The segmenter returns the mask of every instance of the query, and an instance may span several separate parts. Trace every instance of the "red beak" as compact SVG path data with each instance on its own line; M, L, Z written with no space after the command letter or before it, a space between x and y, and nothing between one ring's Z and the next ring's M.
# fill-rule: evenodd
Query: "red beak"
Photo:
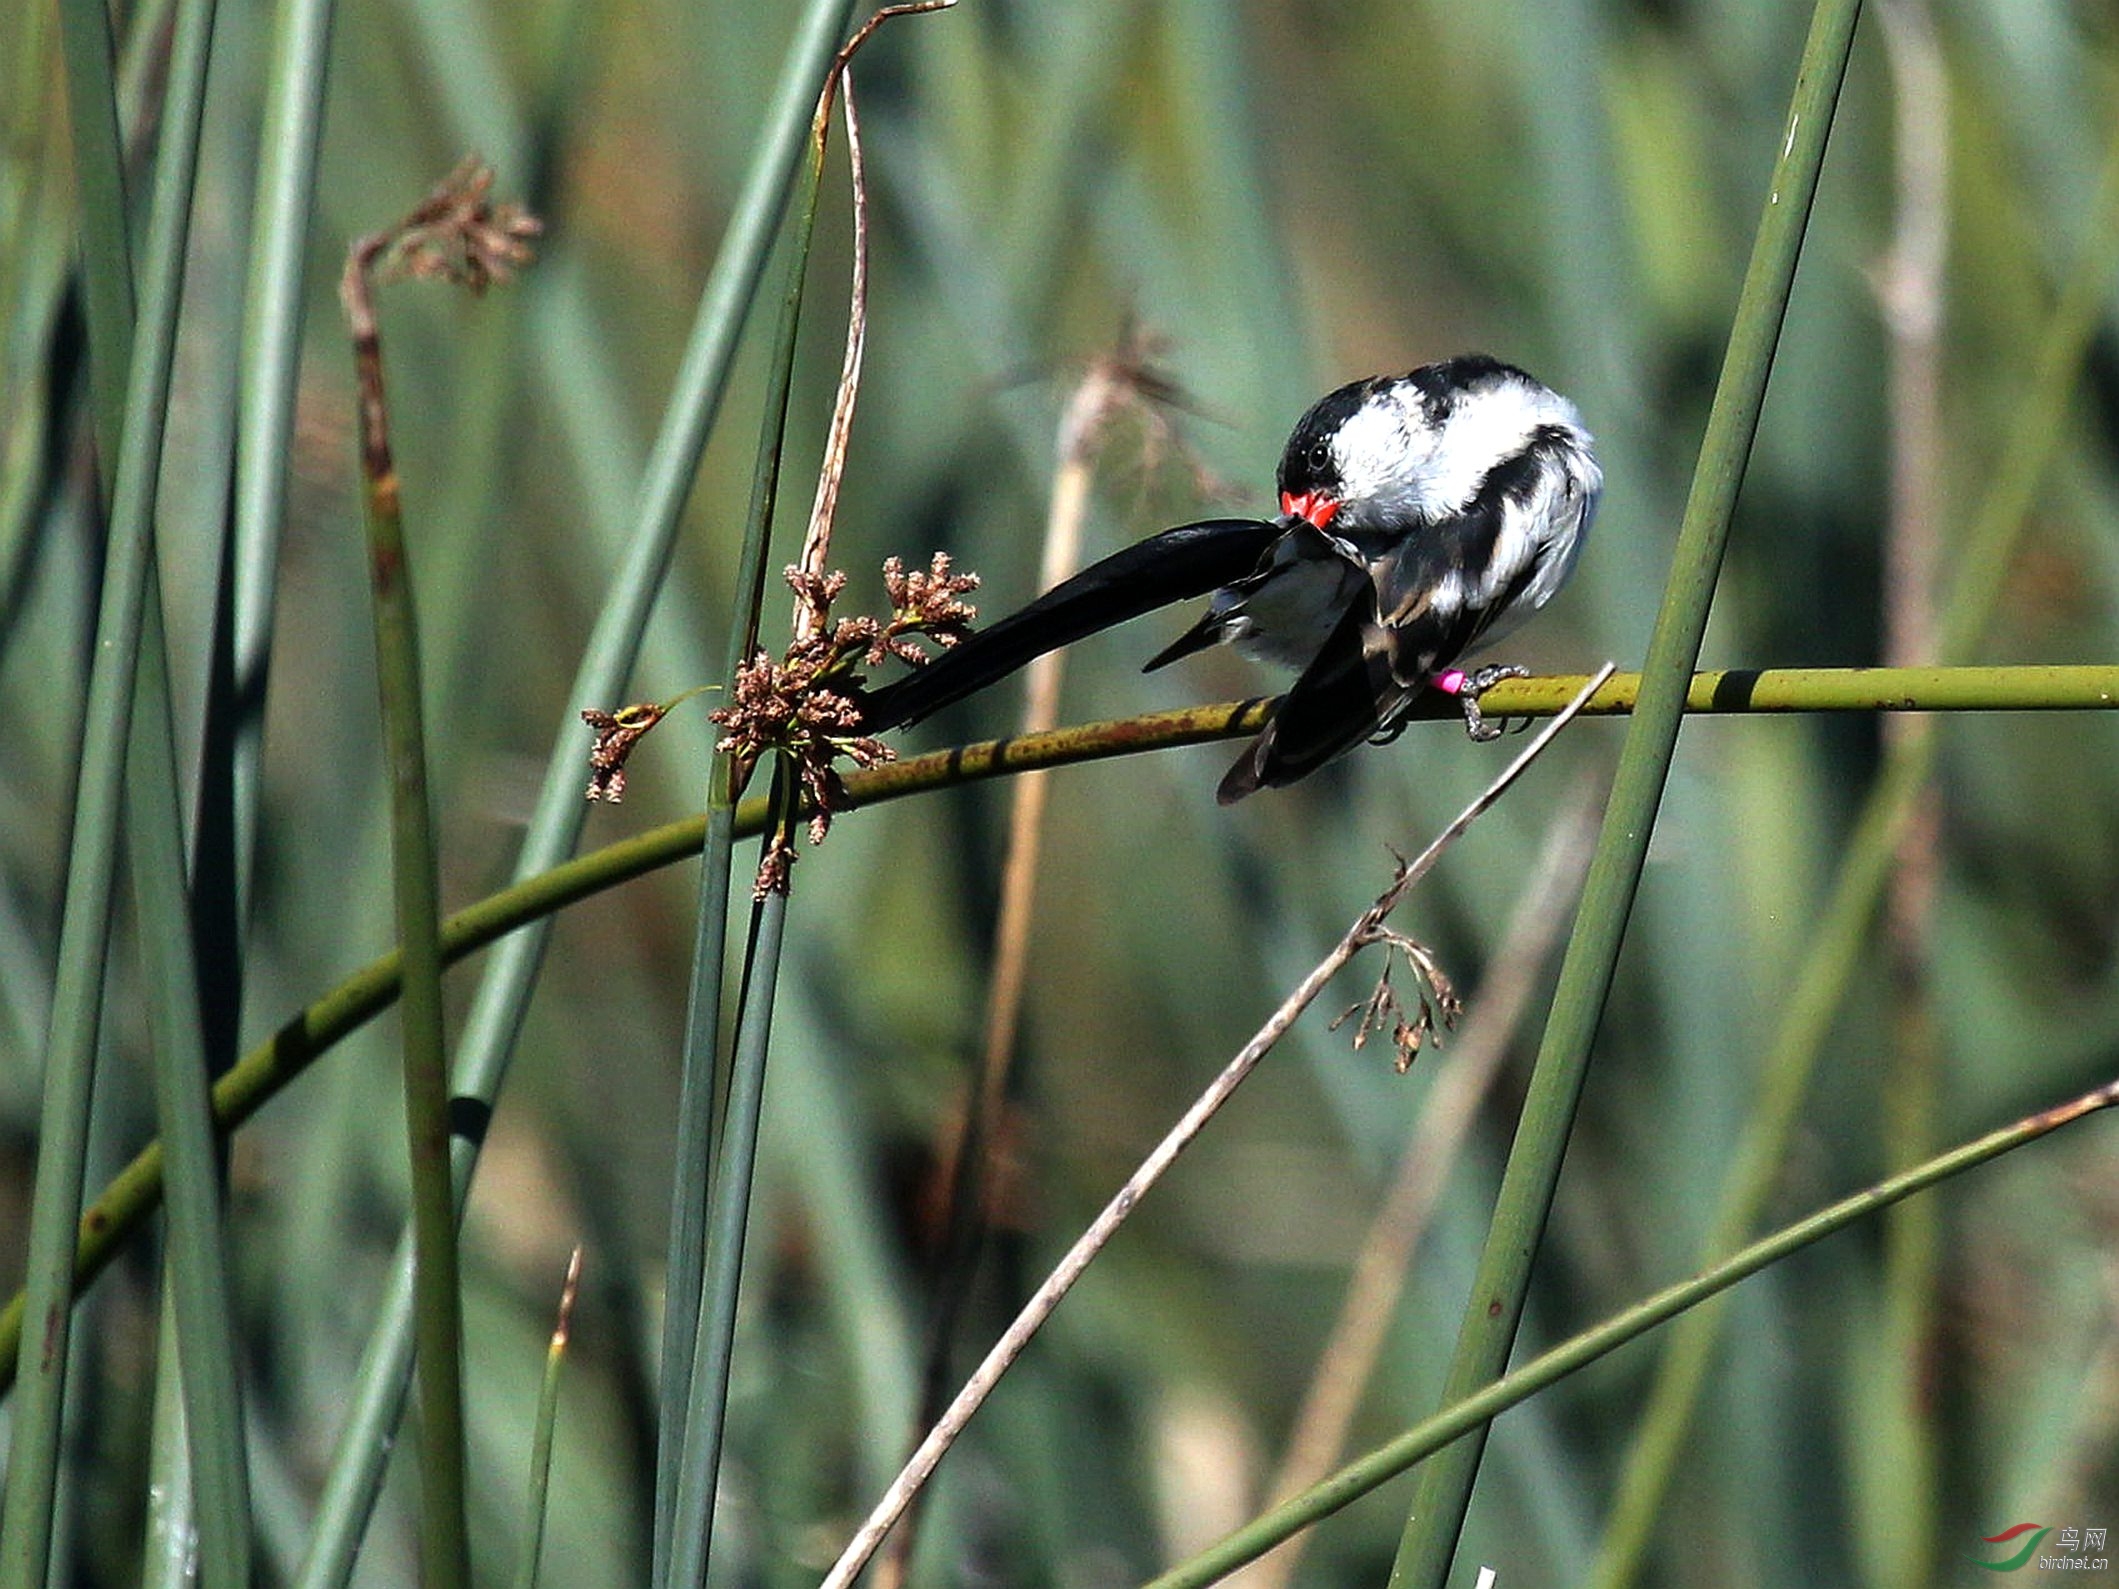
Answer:
M1306 521L1319 530L1325 529L1339 510L1341 504L1336 500L1315 492L1292 493L1283 491L1281 495L1281 506L1283 514Z

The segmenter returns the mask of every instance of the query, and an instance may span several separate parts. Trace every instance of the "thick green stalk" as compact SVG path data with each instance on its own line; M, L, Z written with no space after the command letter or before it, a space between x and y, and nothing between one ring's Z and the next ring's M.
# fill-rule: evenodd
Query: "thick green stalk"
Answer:
M1664 1322L1721 1293L1739 1281L1867 1217L2119 1101L2117 1080L2057 1107L2026 1118L1873 1185L1753 1243L1688 1280L1674 1284L1551 1349L1475 1393L1454 1402L1386 1444L1153 1580L1146 1589L1199 1589L1264 1554L1296 1533L1485 1426L1496 1416Z
M642 485L632 540L590 637L558 730L514 875L523 884L561 864L577 843L588 807L582 798L582 709L609 707L622 696L671 556L690 485L728 379L743 314L761 274L793 172L802 152L819 83L844 31L854 0L807 0L709 281ZM393 1278L351 1394L348 1416L327 1481L324 1504L337 1526L317 1529L298 1581L302 1589L321 1589L346 1582L382 1472L412 1351L408 1286ZM489 1109L499 1090L548 941L548 928L541 925L502 944L490 960L465 1020L457 1058L455 1093ZM455 1144L456 1205L461 1211L480 1144L462 1135ZM399 1275L410 1258L401 1247Z
M0 1584L7 1589L41 1589L48 1572L90 1107L112 905L120 807L146 604L152 596L152 538L212 22L211 0L191 0L180 15L174 39L168 114L155 171L152 213L144 267L144 310L136 336L132 269L107 13L97 0L67 0L60 12L86 288L97 431L110 481L111 522L87 700L39 1126L39 1146L25 1270L26 1331L20 1360L29 1369L15 1411L4 1507L0 1507ZM144 729L167 745L167 718Z
M754 906L739 997L725 1123L713 1184L706 1255L678 1478L673 1505L668 1576L656 1589L705 1589L708 1567L742 1264L763 1099L765 1073L787 907L786 892L772 888ZM774 826L782 842L792 843L799 820L799 789L793 762L783 755L776 760L773 792Z
M395 918L401 954L403 1078L412 1203L417 1382L420 1413L422 1580L427 1589L457 1589L470 1583L465 1484L461 1301L450 1141L448 1068L442 995L438 873L428 789L418 634L399 482L388 438L380 337L369 289L371 268L390 238L383 234L357 246L346 272L343 296L353 335L358 384L364 504L376 645L377 679L390 800Z
M714 1113L728 906L740 768L727 753L716 752L707 782L705 841L682 1059L665 1283L651 1582L661 1583L670 1555L670 1523L681 1465L704 1268L715 1122ZM822 170L823 145L814 139L801 178L788 237L786 283L769 371L750 503L737 566L723 680L728 688L757 646L795 351Z
M1732 1248L1756 1222L1775 1184L1832 1022L1869 947L1869 930L1897 849L1938 753L1932 732L1891 743L1842 857L1821 917L1760 1064L1761 1090L1737 1149L1701 1254L1704 1262ZM1952 563L1953 575L1942 610L1937 652L1946 662L1975 654L2005 584L2007 569L2066 429L2066 418L2119 261L2119 140L2114 141L2085 249L2065 287L2038 353L2016 426L2006 441L1984 500ZM1618 1589L1634 1580L1663 1513L1663 1503L1718 1342L1724 1309L1716 1304L1683 1321L1667 1345L1621 1477L1590 1581L1601 1589ZM1919 670L1962 682L1996 670L1961 667Z
M1881 669L1698 674L1688 698L1690 710L1703 714L1749 711L1757 699L1772 699L1774 711L1931 709L1933 701L1911 688L1914 676L1939 676L1938 694L1955 700L1953 709L2094 710L2119 707L2119 666L2073 668ZM847 775L848 810L873 805L968 782L1247 735L1259 728L1267 702L1254 700L1197 707L954 747ZM701 854L707 823L703 816L668 823L529 877L450 915L441 926L443 960L452 965L583 899ZM395 1002L399 992L399 958L394 950L372 961L292 1017L215 1084L215 1115L222 1131L234 1130L304 1072L312 1061ZM77 1280L84 1283L100 1271L149 1216L162 1195L161 1145L151 1143L110 1183L84 1216L79 1233ZM1548 700L1580 690L1586 678L1516 680L1497 687L1486 699L1505 701L1510 715L1548 715ZM11 1383L23 1322L23 1299L19 1294L0 1310L0 1392ZM1618 675L1584 709L1584 716L1624 712L1638 688L1638 675ZM739 838L762 830L767 803L755 796L737 807L732 832Z
M155 1076L157 1114L167 1162L168 1245L164 1280L171 1293L176 1351L161 1360L179 1371L188 1486L171 1490L172 1505L189 1509L200 1581L211 1589L248 1589L252 1572L251 1507L233 1283L227 1245L223 1180L210 1096L211 1062L207 1049L194 915L187 877L170 670L155 548L150 534L126 783L126 829ZM195 0L176 13L156 184L156 219L149 240L147 336L156 336L157 298L165 294L174 313L187 244L216 12L212 0Z
M212 1106L182 837L183 820L157 577L150 561L137 689L139 693L127 787L127 832L154 1063L158 1123L165 1150L169 1228L167 1283L172 1290L194 1506L199 1580L208 1589L248 1589L251 1581L251 1513L232 1279L226 1243L225 1202Z
M1524 1108L1443 1392L1445 1402L1462 1400L1502 1375L1520 1322L1531 1266L1541 1240L1683 716L1689 677L1695 665L1793 279L1859 10L1859 0L1818 0L1782 139L1643 674L1643 683ZM1391 1576L1392 1589L1443 1589L1485 1447L1483 1427L1423 1469Z

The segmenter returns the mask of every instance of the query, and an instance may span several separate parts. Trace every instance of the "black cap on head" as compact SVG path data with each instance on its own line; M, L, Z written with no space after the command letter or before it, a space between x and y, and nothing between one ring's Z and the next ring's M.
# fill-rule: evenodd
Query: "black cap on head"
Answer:
M1514 379L1535 385L1531 378L1519 369L1487 354L1474 352L1456 356L1419 367L1404 378L1419 391L1431 422L1438 424L1448 417L1465 393L1486 388L1501 380Z
M1347 384L1320 399L1299 419L1284 449L1278 472L1278 489L1284 494L1300 497L1312 493L1334 498L1339 495L1338 469L1331 442L1348 418L1358 410L1378 383L1372 379Z
M1537 384L1519 369L1484 353L1467 353L1419 367L1402 376L1379 376L1341 386L1315 403L1296 424L1283 453L1278 470L1278 489L1288 497L1316 496L1338 501L1345 491L1333 443L1348 420L1379 394L1396 390L1400 403L1416 398L1429 426L1443 426L1466 395L1508 380Z

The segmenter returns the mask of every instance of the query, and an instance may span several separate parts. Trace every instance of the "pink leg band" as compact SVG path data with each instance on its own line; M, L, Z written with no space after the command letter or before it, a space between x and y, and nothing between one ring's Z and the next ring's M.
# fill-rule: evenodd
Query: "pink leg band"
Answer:
M1432 683L1439 689L1453 695L1461 694L1466 682L1467 676L1462 670L1450 669L1434 676Z

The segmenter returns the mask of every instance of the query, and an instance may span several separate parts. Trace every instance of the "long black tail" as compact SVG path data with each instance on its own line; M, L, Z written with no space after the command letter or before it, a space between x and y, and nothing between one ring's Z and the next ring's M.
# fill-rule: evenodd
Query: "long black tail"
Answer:
M871 733L910 724L1009 675L1038 656L1165 605L1202 594L1253 572L1284 527L1274 522L1248 519L1216 519L1175 527L1116 552L1067 579L1024 608L978 632L903 679L866 694L861 702L865 725Z

